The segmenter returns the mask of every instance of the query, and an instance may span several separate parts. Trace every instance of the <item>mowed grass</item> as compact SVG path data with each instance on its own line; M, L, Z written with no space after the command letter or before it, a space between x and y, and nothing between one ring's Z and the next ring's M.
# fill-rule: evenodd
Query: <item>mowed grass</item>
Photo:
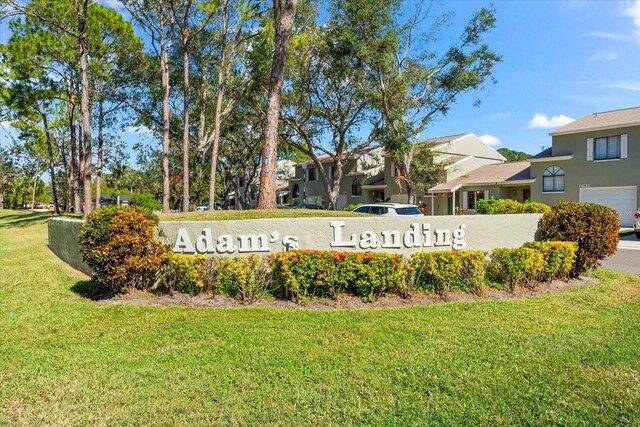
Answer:
M47 251L46 224L38 219L18 227L8 223L17 219L16 212L0 211L0 425L475 425L640 425L640 279L604 270L597 273L601 284L549 296L496 302L454 303L395 309L313 311L258 308L224 309L115 305L89 300L81 296L90 286L85 276L72 270Z

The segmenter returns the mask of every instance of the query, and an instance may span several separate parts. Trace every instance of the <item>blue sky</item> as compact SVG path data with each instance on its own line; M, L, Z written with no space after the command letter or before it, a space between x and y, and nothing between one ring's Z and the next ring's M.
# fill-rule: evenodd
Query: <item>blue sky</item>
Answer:
M424 136L440 136L466 132L475 133L496 148L505 147L534 154L551 144L549 132L573 119L595 112L640 106L640 1L577 1L494 1L497 18L496 26L485 39L490 47L504 58L495 69L496 85L487 85L486 90L465 95L458 100L447 116L438 118L427 130ZM491 3L483 1L454 0L439 3L436 11L452 11L454 15L448 28L440 37L443 43L457 36L474 11ZM0 27L0 42L4 42L9 34L4 22ZM129 129L122 137L130 142L139 137L134 134L135 130ZM10 142L7 134L0 128L0 145L6 145ZM118 5L115 0L101 2L111 6ZM479 97L481 105L474 108L473 101Z
M503 62L494 69L497 84L487 86L487 90L461 98L447 116L439 119L428 131L428 135L439 136L464 132L472 132L490 142L498 143L493 147L504 147L533 154L552 144L549 132L570 120L595 112L640 106L640 1L610 1L494 1L497 18L496 27L486 39L489 46L503 57ZM467 1L446 1L442 6L455 12L455 27L460 28L473 11L489 2ZM478 107L473 107L473 100L479 97L483 103Z

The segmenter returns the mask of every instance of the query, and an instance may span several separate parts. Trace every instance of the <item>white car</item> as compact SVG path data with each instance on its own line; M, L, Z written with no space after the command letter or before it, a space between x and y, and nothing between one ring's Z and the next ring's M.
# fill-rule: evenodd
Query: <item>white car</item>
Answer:
M423 214L417 206L409 204L393 203L376 203L374 204L364 204L353 210L352 212L365 213L383 216L406 216L415 217L424 216Z

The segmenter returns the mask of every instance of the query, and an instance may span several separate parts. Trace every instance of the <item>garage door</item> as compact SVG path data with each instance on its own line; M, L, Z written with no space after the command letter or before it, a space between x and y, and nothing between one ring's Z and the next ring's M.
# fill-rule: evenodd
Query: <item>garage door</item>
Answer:
M628 227L632 225L633 221L633 215L636 211L637 207L637 187L614 187L584 188L580 189L580 201L600 204L611 208L617 211L620 218L621 225Z

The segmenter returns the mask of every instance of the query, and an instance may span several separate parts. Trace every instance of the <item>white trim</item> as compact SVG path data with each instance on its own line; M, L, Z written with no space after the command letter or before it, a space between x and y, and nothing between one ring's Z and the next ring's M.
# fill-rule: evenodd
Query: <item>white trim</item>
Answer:
M587 138L586 143L587 143L586 152L586 161L593 161L594 159L594 138Z
M463 194L462 207L464 210L468 209L468 191L463 191L462 194Z
M532 158L525 160L531 163L543 162L564 161L570 160L573 158L573 154L570 155L556 156L541 158Z
M621 134L621 145L620 158L627 158L628 156L628 134Z
M593 160L594 163L611 162L619 161L621 159L619 158L614 158L610 159L607 159Z

